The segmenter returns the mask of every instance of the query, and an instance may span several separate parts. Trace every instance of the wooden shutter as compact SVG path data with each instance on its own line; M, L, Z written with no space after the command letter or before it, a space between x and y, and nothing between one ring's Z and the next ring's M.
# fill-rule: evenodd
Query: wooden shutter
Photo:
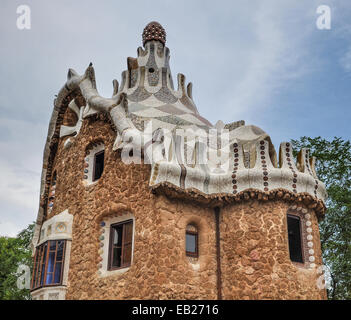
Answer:
M129 221L124 224L123 237L123 246L122 253L123 251L122 265L123 267L131 265L132 247L133 227L133 220Z

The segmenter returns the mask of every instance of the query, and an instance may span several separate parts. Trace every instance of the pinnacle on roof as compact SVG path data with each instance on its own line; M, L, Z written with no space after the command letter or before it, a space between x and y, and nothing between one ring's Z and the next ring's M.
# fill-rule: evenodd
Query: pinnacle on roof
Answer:
M144 28L142 36L143 44L145 47L145 43L152 40L156 40L159 41L165 45L166 39L166 33L163 27L158 22L154 21L152 21Z

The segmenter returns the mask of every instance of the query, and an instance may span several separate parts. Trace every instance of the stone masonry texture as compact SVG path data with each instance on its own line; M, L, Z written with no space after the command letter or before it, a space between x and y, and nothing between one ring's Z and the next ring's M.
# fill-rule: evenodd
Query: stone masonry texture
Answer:
M70 262L66 299L217 299L217 269L215 221L214 208L193 201L170 198L162 194L154 194L149 186L150 172L150 164L124 164L121 160L119 151L112 151L115 134L110 124L102 119L91 118L84 120L80 133L69 148L64 148L64 143L69 137L60 138L52 172L57 171L57 183L54 207L47 219L67 209L74 216ZM326 292L316 287L318 275L315 270L294 264L290 261L289 254L286 213L292 202L287 202L282 199L265 201L250 200L224 205L220 211L220 236L222 299L326 299ZM106 217L113 215L121 215L132 212L135 218L133 263L126 273L102 277L98 273L101 257L98 250L107 250L100 247L100 222ZM105 164L103 174L97 183L85 186L83 182L85 157L87 148L93 143L101 140L105 146ZM199 258L192 261L185 255L185 229L190 222L197 225L199 236ZM322 264L321 257L318 222L313 209L307 209L312 217L313 241L317 266ZM73 114L68 114L65 118L68 124Z

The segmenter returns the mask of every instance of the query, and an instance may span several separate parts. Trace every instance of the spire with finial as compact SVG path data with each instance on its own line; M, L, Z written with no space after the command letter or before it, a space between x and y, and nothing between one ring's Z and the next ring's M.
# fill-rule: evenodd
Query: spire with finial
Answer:
M159 41L164 45L165 45L166 39L166 33L164 29L161 25L161 24L155 21L152 21L144 28L142 36L143 44L145 47L146 42L153 40Z

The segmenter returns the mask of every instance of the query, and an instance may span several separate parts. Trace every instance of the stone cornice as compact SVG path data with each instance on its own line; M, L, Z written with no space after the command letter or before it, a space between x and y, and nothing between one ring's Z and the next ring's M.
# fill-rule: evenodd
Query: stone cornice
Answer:
M298 193L294 193L288 190L280 188L266 192L251 188L242 191L236 194L224 193L206 194L194 188L183 189L167 182L163 182L151 187L152 192L156 194L163 194L171 198L191 201L195 201L200 204L212 207L220 206L221 207L228 204L244 202L251 200L256 200L265 202L271 200L279 200L291 203L303 204L309 208L314 210L319 220L324 218L326 207L323 201L312 196L308 193L304 192Z

